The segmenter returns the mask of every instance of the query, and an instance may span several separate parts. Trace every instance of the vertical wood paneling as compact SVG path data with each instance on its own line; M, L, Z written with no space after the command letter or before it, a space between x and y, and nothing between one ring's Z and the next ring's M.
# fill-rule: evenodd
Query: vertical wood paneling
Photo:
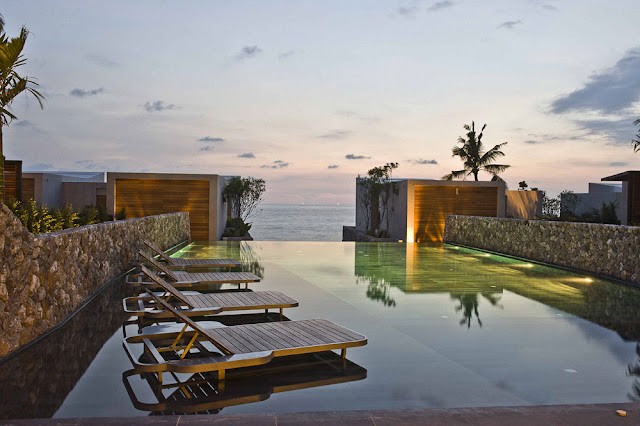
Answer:
M35 178L22 178L22 197L21 201L25 202L35 198Z
M630 173L628 184L629 207L628 214L628 224L640 225L640 173Z
M446 215L450 214L497 217L498 202L497 198L498 188L494 187L448 186L419 186L415 186L414 217L415 242L442 242Z
M21 186L22 176L22 161L17 161L5 160L4 163L5 195L5 200L16 199L20 200L22 197L22 190Z
M191 235L194 240L209 240L209 181L199 180L174 180L152 179L119 179L115 181L115 213L124 207L126 211L126 217L130 218L184 211L189 212L191 227Z

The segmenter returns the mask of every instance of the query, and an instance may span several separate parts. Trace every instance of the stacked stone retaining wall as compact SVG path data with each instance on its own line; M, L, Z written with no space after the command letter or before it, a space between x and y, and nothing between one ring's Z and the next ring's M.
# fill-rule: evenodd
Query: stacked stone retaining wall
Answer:
M640 227L583 223L509 219L467 216L449 215L446 219L444 237L444 242L464 245L572 268L603 275L635 283L640 283Z
M66 318L105 284L130 268L133 264L145 238L164 248L189 239L190 227L188 213L175 213L85 226L52 233L34 235L29 232L4 204L0 203L0 358L44 333ZM95 326L100 327L100 319L96 318Z

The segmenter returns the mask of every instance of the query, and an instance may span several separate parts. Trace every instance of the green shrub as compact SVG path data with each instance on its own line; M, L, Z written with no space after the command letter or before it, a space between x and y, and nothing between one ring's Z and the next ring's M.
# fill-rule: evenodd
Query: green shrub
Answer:
M126 219L126 209L127 208L123 207L116 213L115 218L115 220L122 220Z

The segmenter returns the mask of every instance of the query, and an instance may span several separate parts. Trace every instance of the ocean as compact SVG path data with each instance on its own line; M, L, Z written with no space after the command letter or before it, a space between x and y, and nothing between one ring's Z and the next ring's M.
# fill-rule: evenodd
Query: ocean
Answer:
M355 205L303 205L281 204L261 204L259 208L260 214L247 220L253 224L249 234L257 241L342 241L342 226L355 226Z

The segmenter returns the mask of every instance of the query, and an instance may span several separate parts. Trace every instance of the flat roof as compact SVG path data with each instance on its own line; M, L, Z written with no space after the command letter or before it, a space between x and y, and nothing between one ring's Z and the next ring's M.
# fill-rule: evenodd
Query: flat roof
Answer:
M630 176L636 174L640 174L640 171L635 170L637 171L627 171L610 176L602 178L601 181L628 181Z

